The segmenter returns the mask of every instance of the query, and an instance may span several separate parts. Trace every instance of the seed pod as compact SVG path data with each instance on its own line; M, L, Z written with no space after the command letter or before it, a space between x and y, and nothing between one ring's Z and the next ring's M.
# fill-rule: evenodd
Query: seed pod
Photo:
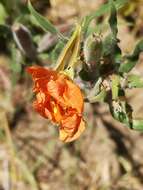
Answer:
M102 55L102 42L99 36L92 35L90 36L85 40L83 50L85 62L89 71L92 71L96 69L100 63L101 53Z

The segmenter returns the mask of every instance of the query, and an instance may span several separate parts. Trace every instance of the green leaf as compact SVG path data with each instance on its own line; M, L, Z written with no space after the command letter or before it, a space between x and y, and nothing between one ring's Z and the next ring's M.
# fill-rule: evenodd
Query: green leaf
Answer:
M127 73L132 70L132 67L133 69L136 64L136 61L127 61L126 63L122 63L119 68L119 72L122 73Z
M134 68L138 61L140 53L143 52L143 38L136 46L132 54L133 55L126 56L126 62L121 64L119 68L119 72L123 73L127 73L129 72Z
M49 54L47 53L42 53L38 54L38 57L43 60L45 60L49 59Z
M113 117L120 122L125 124L129 127L132 128L132 109L130 105L129 104L128 105L126 101L116 100L118 101L113 101L111 105L109 105L110 109L110 111Z
M23 60L21 53L13 44L11 47L11 57L12 61L10 66L12 71L12 80L13 84L16 84L17 81L20 77L21 72L22 68Z
M131 88L143 88L143 78L142 78L138 75L132 74L127 77L128 87Z
M110 8L110 3L106 3L106 4L101 5L101 7L97 10L84 18L83 23L83 30L86 35L86 33L87 32L90 22L97 17L104 15L104 14L109 12ZM123 7L128 1L129 0L116 0L115 3L116 8L117 10Z
M17 10L16 10L18 6L17 6L19 2L18 0L10 0L10 1L9 0L1 0L2 3L7 11L9 15L10 13L12 13L12 10L14 12L15 15L15 12L17 12ZM13 16L12 14L11 16ZM14 11L13 10L14 10Z
M143 119L134 119L132 115L133 110L132 109L132 108L126 101L122 100L116 100L118 101L113 101L110 105L109 103L110 111L111 113L114 118L115 119L120 122L124 124L131 129L142 131L143 131Z
M42 28L47 32L50 32L54 34L59 34L60 36L60 33L51 22L47 19L46 19L35 10L32 5L30 1L31 0L28 0L28 7L31 13L37 21L38 23L41 27Z
M10 27L6 25L1 25L0 23L0 38L1 36L7 39L12 37L12 33Z
M7 13L5 9L5 8L1 2L0 5L0 24L5 24L5 22L7 17Z
M118 40L114 38L115 37L111 34L109 34L105 39L103 43L103 49L102 53L104 57L110 56L114 59L120 55L121 53L121 51L118 45Z
M65 45L64 41L59 41L56 45L52 52L51 52L50 56L52 60L53 63L57 63L56 62L59 56Z
M110 8L110 12L109 23L111 30L111 34L110 34L106 37L104 41L103 56L110 56L110 57L115 63L119 62L117 60L117 58L121 56L118 55L121 55L121 51L118 45L119 40L117 38L118 29L117 26L117 13L115 5L115 1L114 3L113 0L110 0L109 2ZM117 66L116 63L115 66Z
M140 41L139 41L134 50L133 54L130 56L129 55L129 59L136 61L139 59L139 56L142 51L143 53L143 39Z
M133 119L133 121L132 128L136 130L143 131L143 119L139 119L137 120L138 119Z
M98 95L101 91L102 82L102 78L100 77L99 77L94 86L90 91L88 94L87 98L90 99L90 96L92 98L94 96Z
M115 75L113 75L112 78L112 99L115 100L118 98L119 89L120 81L119 76Z
M116 40L118 31L117 26L117 14L115 5L113 1L114 0L110 0L110 4L111 14L109 20L110 27L114 38L115 38Z
M20 73L21 71L21 62L22 64L21 60L22 62L22 57L20 51L13 46L12 51L11 49L12 55L12 62L11 67L13 71L13 72Z
M59 71L63 71L65 69L69 67L73 67L73 69L75 65L76 65L79 52L80 48L81 29L81 26L79 25L78 24L75 28L74 32L73 33L63 49L58 58L56 65L55 70Z
M112 44L115 44L115 40L113 39L111 34L107 36L103 42L103 54L102 52L103 56L109 56L111 53L112 52L114 51L114 45Z
M89 102L91 103L100 102L104 102L107 95L107 93L105 89L102 89L99 93L98 95L92 97L88 97Z

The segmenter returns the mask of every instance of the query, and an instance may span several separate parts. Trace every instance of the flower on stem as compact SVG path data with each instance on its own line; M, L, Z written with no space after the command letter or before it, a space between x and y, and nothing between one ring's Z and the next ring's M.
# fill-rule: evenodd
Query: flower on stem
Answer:
M33 90L36 94L36 99L33 104L34 107L37 112L44 117L49 119L59 126L59 139L65 142L70 142L78 138L84 130L85 128L85 123L82 116L83 110L84 101L83 100L83 96L79 87L67 76L59 72L41 67L37 66L32 66L27 68L28 74L29 72L32 76L34 82L34 86Z

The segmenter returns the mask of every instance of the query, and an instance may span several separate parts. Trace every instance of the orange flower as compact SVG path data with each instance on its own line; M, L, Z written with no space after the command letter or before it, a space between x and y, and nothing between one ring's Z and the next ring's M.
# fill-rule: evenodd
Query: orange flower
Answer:
M60 140L64 141L65 142L70 142L78 138L84 130L85 128L85 123L82 117L83 107L83 97L80 88L75 84L65 75L52 70L46 69L42 67L36 66L32 66L27 69L27 70L32 76L35 84L33 90L36 94L36 99L33 104L34 107L37 112L44 117L49 119L55 123L59 125L59 134Z

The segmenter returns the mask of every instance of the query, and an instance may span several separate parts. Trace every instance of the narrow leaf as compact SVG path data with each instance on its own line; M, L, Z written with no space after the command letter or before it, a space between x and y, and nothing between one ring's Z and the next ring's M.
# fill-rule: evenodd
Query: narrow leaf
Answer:
M119 68L119 72L122 73L126 73L130 72L135 65L136 65L136 61L127 61L126 63L122 63Z
M127 59L126 63L122 63L119 69L119 72L123 73L127 73L129 72L134 68L138 61L140 53L143 52L143 38L136 46L132 54L132 55L127 56L126 59Z
M135 48L133 53L130 57L129 55L129 59L137 61L141 52L143 52L143 39L139 42L138 43Z
M102 79L100 76L99 78L92 89L90 91L88 94L87 98L89 99L94 96L97 96L101 91Z
M137 119L139 120L135 119L134 118L132 128L136 130L143 131L143 119Z
M100 102L104 102L107 95L107 93L105 89L102 89L98 95L91 97L88 98L88 99L90 103Z
M109 105L112 116L117 120L122 123L127 124L125 125L131 128L132 128L132 109L130 105L129 104L128 105L126 101L116 100L118 101L113 101L111 105Z
M115 38L116 40L118 31L117 26L117 14L115 5L113 1L114 0L110 0L110 8L111 14L109 20L110 27L114 38Z
M20 73L21 71L22 57L20 51L13 46L11 47L13 47L11 51L12 55L12 62L11 67L14 73Z
M53 63L56 63L57 60L65 45L64 41L62 41L60 40L56 45L52 52L50 53L49 53Z
M47 19L46 19L35 10L32 5L30 1L31 0L28 0L28 7L31 13L34 17L40 26L47 32L48 31L54 34L58 34L59 32L51 22Z
M115 100L118 98L119 86L119 81L120 83L119 76L115 75L113 75L112 78L112 99Z
M84 18L83 23L83 30L85 33L85 35L87 31L89 26L90 22L97 17L104 15L104 14L109 12L110 8L109 10L110 6L110 3L106 3L106 4L101 5L99 9L89 15ZM128 1L129 0L116 0L115 3L116 8L117 10L123 7Z
M0 5L0 24L5 24L5 22L7 17L7 13L5 9L5 8L1 2Z
M23 58L20 51L12 44L11 49L11 65L10 65L12 72L12 83L15 85L17 81L20 77L22 69L23 59Z
M142 78L138 75L132 74L127 77L128 87L131 88L143 88L143 78Z
M80 25L77 25L76 28L71 37L67 43L59 56L55 69L58 71L61 71L65 69L65 68L69 69L69 68L74 66L77 61L79 51L80 47L80 43L81 29Z

